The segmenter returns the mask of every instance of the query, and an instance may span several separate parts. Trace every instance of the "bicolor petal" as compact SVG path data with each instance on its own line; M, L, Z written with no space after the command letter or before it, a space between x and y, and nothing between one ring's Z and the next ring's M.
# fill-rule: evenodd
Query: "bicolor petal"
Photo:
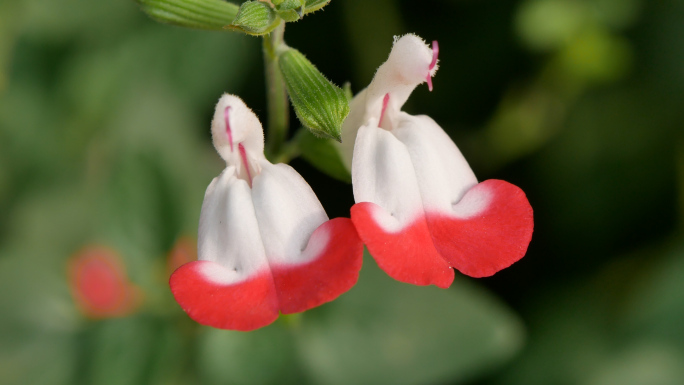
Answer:
M214 145L227 164L226 168L207 188L200 218L198 241L198 260L182 266L170 277L171 290L181 307L197 322L219 328L248 331L267 325L275 320L281 312L286 314L304 311L334 299L355 285L361 265L363 246L351 221L345 218L329 219L311 188L297 172L288 165L271 163L263 156L263 132L257 117L236 96L224 95L218 103L212 129Z
M351 211L353 221L360 236L379 265L391 276L400 281L421 285L433 284L447 288L453 280L453 268L473 277L489 276L522 258L530 241L533 228L532 210L522 190L504 181L490 180L479 183L469 165L454 143L438 124L426 116L412 116L400 110L415 86L427 81L431 89L431 79L436 69L438 46L434 42L431 49L416 35L407 35L396 40L390 57L378 70L371 84L352 101L351 116L358 120L356 133L352 164L352 180L356 204Z

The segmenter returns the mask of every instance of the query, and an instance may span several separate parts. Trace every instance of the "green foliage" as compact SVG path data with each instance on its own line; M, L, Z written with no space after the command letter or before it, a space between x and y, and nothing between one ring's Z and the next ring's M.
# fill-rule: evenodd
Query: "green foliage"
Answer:
M220 0L135 0L140 6L142 10L154 19L160 22L191 28L214 30L223 30L232 23L238 13L239 7L229 2Z
M532 330L529 347L494 383L504 385L522 384L539 385L554 383L602 385L617 384L676 385L684 382L684 334L681 327L684 317L684 284L681 277L684 272L684 245L680 237L665 247L644 249L606 267L589 279L572 285L557 285L548 292L537 296L530 319Z
M298 341L305 367L309 370L316 384L395 384L400 385L442 383L446 381L464 381L510 358L522 346L523 330L520 321L497 301L461 277L457 277L451 289L443 290L433 287L413 287L393 280L377 267L372 259L367 257L358 283L351 291L329 305L307 312L298 331Z
M203 328L199 339L199 343L200 375L207 385L220 385L224 384L243 385L298 384L302 383L301 370L295 351L294 337L283 322L277 323L253 332L247 333L207 328Z
M306 59L300 52L292 48L287 48L278 54L279 66L285 82L290 99L294 107L296 115L304 126L317 136L330 138L341 141L341 124L349 113L349 105L343 90L332 83L324 77L311 62Z
M230 27L248 34L258 36L270 33L280 23L280 19L275 11L267 3L259 1L247 1L241 5L237 14Z

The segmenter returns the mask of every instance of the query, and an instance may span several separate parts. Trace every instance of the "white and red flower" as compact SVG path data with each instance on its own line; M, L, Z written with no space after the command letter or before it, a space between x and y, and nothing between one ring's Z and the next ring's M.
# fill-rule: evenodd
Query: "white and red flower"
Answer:
M436 41L429 47L416 35L406 35L396 40L388 60L379 67L371 84L351 101L351 112L343 127L343 143L354 143L351 165L353 189L356 203L351 210L351 217L359 235L381 268L396 280L419 285L450 286L454 278L453 268L472 277L489 276L517 261L525 255L533 230L533 212L524 192L516 186L501 180L489 180L479 183L470 167L450 137L428 116L412 116L400 110L416 86L426 81L432 89L431 78L437 70L438 47ZM349 162L350 152L343 154Z
M170 287L177 301L190 317L200 323L218 328L248 331L270 324L281 314L301 312L334 299L356 284L361 266L363 246L351 221L346 218L328 219L323 207L306 181L290 166L283 164L271 164L264 156L263 130L257 116L237 97L225 94L218 102L212 125L212 134L215 147L228 166L207 188L200 217L198 240L198 260L186 264L177 269L170 278Z

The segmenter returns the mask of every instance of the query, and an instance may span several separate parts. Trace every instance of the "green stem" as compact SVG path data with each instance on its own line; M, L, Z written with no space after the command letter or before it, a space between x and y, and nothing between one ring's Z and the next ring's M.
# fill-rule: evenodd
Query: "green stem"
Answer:
M282 150L283 144L287 136L289 121L289 105L284 81L278 66L278 57L276 52L279 47L284 44L283 36L284 34L285 23L283 22L268 35L263 37L263 45L266 81L266 88L268 119L266 149L267 156L272 160L279 157Z

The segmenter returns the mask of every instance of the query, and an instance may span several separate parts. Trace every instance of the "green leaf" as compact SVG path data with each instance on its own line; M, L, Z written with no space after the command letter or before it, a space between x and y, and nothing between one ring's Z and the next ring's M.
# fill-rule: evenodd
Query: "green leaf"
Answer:
M494 298L459 275L449 290L432 287L418 287L394 281L378 268L374 261L366 258L359 282L352 290L332 303L309 311L303 317L298 339L301 356L315 384L391 384L398 385L448 383L465 380L492 369L511 357L521 346L523 330L519 319Z
M140 316L127 318L104 320L94 325L89 336L88 359L88 384L97 385L118 385L142 383L146 377L147 367L152 357L154 337L158 329L151 321Z
M297 116L303 125L318 137L326 137L341 141L341 126L349 111L349 106L343 90L326 79L310 61L296 49L288 48L279 54L279 66L285 81L288 92Z
M219 385L228 384L237 385L298 384L302 383L295 354L290 353L295 349L292 336L280 321L264 328L247 333L241 332L204 328L199 340L198 369L204 384L211 385Z
M337 146L330 139L324 138L318 138L309 131L305 129L300 129L296 137L302 157L314 167L329 176L347 183L351 183L351 174L344 165Z
M226 26L230 25L238 14L239 6L226 1L216 0L134 0L140 5L142 10L154 19L160 22L191 28L213 30L225 30Z
M230 27L248 34L258 36L270 33L279 23L280 19L274 10L267 3L259 1L247 1L241 5L237 15Z

